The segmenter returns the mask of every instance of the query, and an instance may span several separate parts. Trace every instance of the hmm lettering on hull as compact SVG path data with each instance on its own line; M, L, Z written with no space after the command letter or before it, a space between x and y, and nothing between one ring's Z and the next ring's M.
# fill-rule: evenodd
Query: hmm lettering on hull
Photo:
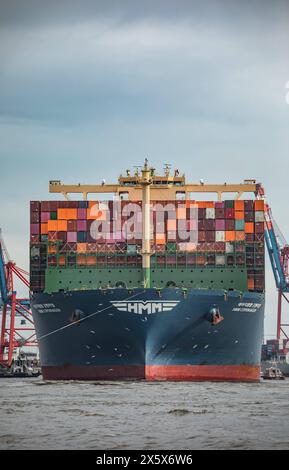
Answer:
M117 310L130 313L139 314L148 314L148 315L161 312L166 312L170 311L178 305L179 301L135 301L131 302L123 301L115 302L111 301L112 304Z

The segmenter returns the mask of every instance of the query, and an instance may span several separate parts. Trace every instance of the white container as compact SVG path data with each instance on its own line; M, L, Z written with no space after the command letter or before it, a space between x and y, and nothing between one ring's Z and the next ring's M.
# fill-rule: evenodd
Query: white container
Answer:
M225 231L216 231L216 242L224 242L225 240Z
M223 255L216 255L216 265L225 265L225 256Z
M256 211L255 214L255 222L264 222L264 212L262 211Z
M206 208L206 219L215 219L215 209L213 208Z
M234 245L232 243L228 242L226 242L226 253L234 253Z

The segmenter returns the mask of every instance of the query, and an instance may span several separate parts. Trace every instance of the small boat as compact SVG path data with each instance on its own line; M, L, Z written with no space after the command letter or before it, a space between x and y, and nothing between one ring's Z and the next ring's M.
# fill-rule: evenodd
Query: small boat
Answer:
M10 367L2 367L0 364L0 378L29 378L27 377L34 378L41 376L41 368L38 359L33 357L31 359L28 353L24 353L20 352L18 356L13 359Z
M266 368L265 372L262 375L263 379L266 380L285 380L285 377L279 368L275 367L268 367L270 368Z

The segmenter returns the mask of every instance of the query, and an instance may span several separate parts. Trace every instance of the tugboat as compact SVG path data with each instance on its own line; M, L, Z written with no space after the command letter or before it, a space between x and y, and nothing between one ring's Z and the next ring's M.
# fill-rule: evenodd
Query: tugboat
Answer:
M31 355L20 352L18 356L14 358L10 367L8 368L0 368L0 378L29 378L27 377L33 378L37 377L41 375L41 370L39 360L35 357L29 357Z
M266 369L262 376L264 380L285 380L285 376L283 374L280 369L275 366L271 366L273 367L266 368Z

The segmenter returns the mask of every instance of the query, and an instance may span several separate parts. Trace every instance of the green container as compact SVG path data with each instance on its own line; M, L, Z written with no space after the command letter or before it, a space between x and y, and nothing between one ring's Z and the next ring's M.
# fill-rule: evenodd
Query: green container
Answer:
M50 220L57 220L57 212L53 211L51 211L50 214Z
M174 242L168 242L166 245L166 250L169 252L175 252L176 250L177 244Z
M226 200L225 203L225 208L234 208L234 200Z
M137 251L137 246L133 244L128 244L127 247L127 253L130 254L135 254Z
M243 231L245 227L245 223L244 220L236 220L235 223L235 227L236 231Z

